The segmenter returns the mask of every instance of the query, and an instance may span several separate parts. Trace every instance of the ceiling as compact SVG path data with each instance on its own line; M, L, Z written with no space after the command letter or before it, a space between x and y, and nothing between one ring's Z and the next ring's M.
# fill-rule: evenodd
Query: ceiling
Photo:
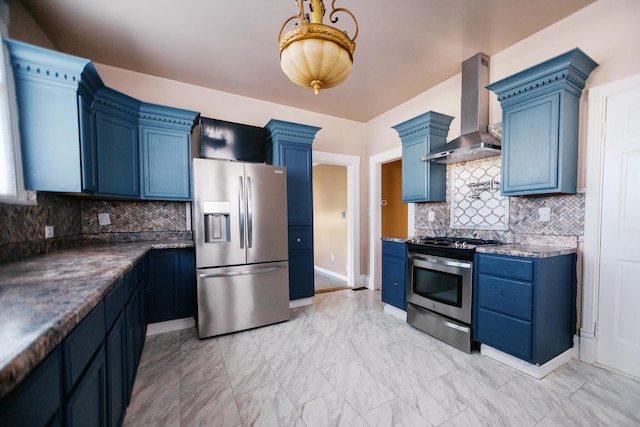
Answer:
M346 82L315 96L312 90L299 87L290 82L280 69L277 38L280 27L286 18L297 13L297 7L292 0L249 1L227 0L120 0L98 1L76 0L20 0L59 50L100 63L240 95L361 122L366 122L459 73L461 62L479 51L491 56L584 7L595 0L418 0L388 1L338 0L335 7L346 7L356 16L359 26L353 69ZM344 14L336 25L353 35L353 25ZM325 0L325 6L330 10L330 2Z

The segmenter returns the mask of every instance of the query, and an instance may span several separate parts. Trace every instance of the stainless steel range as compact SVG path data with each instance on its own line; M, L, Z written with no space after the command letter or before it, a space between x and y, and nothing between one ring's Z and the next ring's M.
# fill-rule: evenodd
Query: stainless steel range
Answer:
M408 268L407 303L407 322L413 326L469 354L472 349L472 308L473 286L473 260L476 247L483 245L493 245L501 243L493 240L435 237L421 237L407 241L409 255Z

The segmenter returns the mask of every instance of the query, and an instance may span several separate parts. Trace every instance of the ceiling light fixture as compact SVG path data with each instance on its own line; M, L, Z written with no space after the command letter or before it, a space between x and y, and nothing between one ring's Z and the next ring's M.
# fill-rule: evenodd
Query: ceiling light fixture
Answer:
M347 32L322 23L325 12L323 0L294 0L299 9L299 14L292 16L285 20L280 29L279 40L281 67L283 71L291 81L301 86L314 89L316 96L320 90L333 87L345 81L350 73L353 61L353 54L355 50L355 40L358 34L358 24L354 15L347 9L334 7L335 0L331 1L331 12L328 19L335 24L338 20L337 13L342 12L348 14L353 20L355 24L355 33L353 38L348 37ZM294 19L300 20L283 34L286 25ZM309 1L310 14L304 14L304 1Z

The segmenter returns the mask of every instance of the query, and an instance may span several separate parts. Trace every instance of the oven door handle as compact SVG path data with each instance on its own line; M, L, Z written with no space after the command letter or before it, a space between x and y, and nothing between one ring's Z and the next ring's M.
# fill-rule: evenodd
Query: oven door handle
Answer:
M472 268L472 263L468 262L460 261L444 258L428 256L420 255L410 254L410 259L416 259L425 261L429 262L433 264L442 265L461 268L470 269Z
M444 322L444 325L450 328L452 328L469 334L470 328L460 325L454 323L449 321L445 321L447 322Z
M443 264L449 266L463 268L470 269L472 265L469 263L446 260L447 261L441 261L438 263Z

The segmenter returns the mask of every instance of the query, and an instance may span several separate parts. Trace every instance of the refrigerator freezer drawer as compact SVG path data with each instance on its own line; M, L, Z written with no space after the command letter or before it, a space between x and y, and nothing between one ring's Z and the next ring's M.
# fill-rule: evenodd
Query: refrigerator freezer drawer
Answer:
M197 269L198 321L198 329L199 339L248 329L288 320L289 312L288 261L204 269Z

